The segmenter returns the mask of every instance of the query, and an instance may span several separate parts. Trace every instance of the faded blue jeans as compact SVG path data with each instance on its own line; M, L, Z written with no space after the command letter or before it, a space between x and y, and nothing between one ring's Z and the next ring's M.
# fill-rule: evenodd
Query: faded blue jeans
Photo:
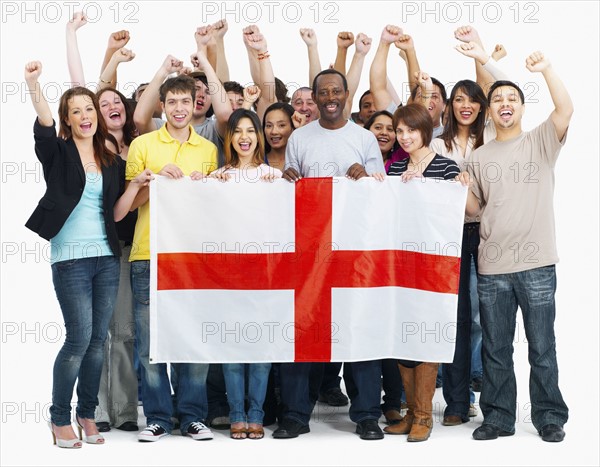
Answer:
M256 363L250 364L236 363L224 364L222 365L226 388L228 401L230 409L229 415L231 423L242 422L246 422L256 424L262 424L264 416L263 405L265 399L271 363ZM248 384L248 390L247 390L249 406L246 419L245 405L246 379Z
M63 261L52 264L52 273L54 286L64 319L66 331L66 339L54 362L53 377L52 404L50 411L52 422L58 426L71 425L71 400L75 384L77 380L77 414L81 418L94 419L95 411L98 401L98 394L104 356L104 346L117 295L119 280L119 258L114 256L99 256Z
M171 395L171 388L167 371L167 365L163 363L150 363L149 356L150 337L149 332L149 298L150 276L150 262L142 260L131 262L131 283L134 300L134 312L136 324L136 334L141 371L142 393L144 413L147 419L147 425L156 423L170 433L173 427L171 419L173 412L173 405ZM181 433L185 434L190 424L197 421L205 421L208 409L206 389L206 380L209 364L190 364L179 363L174 364L178 380L176 397L177 403L176 411L180 422Z
M530 368L529 389L531 404L531 416L533 424L538 431L547 424L565 425L568 418L568 410L558 386L558 369L556 356L554 331L556 278L555 265L515 273L492 275L478 275L478 287L483 338L482 352L483 364L483 385L480 397L480 405L486 424L492 424L505 431L514 432L515 428L517 399L516 382L513 364L513 343L515 331L517 307L521 307L528 346L528 357Z

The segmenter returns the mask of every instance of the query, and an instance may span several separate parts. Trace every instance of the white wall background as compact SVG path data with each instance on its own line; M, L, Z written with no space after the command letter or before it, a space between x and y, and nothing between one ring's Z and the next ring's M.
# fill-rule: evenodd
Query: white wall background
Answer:
M2 331L2 464L113 464L146 465L166 463L239 464L327 463L332 465L410 463L441 464L598 464L598 73L598 2L585 2L193 2L2 2L1 39L2 70L1 205L2 234L1 309ZM196 27L226 17L230 29L225 39L231 78L246 84L250 79L240 29L256 21L266 36L276 76L288 83L307 84L308 69L306 51L297 29L310 26L317 31L323 67L334 61L336 33L342 30L365 33L374 39L357 97L368 87L368 69L384 24L399 24L414 38L422 68L446 84L474 76L473 63L453 50L453 30L460 25L473 24L478 30L489 52L497 42L505 45L509 55L499 64L526 92L528 102L524 125L527 130L545 119L553 107L541 75L528 73L524 65L526 56L537 49L545 52L568 87L576 107L568 138L557 165L555 198L559 255L556 332L561 381L561 387L572 412L565 442L555 447L544 444L533 433L528 414L526 345L522 325L518 329L515 357L519 388L520 430L529 434L482 444L470 440L471 428L442 437L438 423L428 444L405 449L404 439L389 438L379 443L364 443L345 432L336 445L328 445L328 434L305 436L298 441L271 442L260 449L223 440L226 445L199 446L188 440L178 452L170 439L141 449L135 441L100 448L85 446L81 453L65 453L51 448L45 422L50 401L52 364L62 342L62 319L52 286L47 244L23 226L44 190L43 177L33 151L32 125L35 115L24 89L23 70L25 62L36 59L43 61L42 83L46 85L48 98L55 102L68 85L64 30L71 11L84 8L91 22L79 31L79 44L88 81L96 81L109 32L127 28L132 36L128 46L138 55L133 62L120 65L119 82L128 96L138 83L150 80L168 53L186 60L195 48L193 36ZM393 51L389 59L389 75L401 92L406 73L402 62ZM316 449L326 452L317 458Z

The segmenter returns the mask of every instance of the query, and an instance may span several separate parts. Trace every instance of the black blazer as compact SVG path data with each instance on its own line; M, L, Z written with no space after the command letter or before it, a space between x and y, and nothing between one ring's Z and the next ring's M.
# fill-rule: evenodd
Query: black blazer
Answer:
M85 186L85 172L76 145L72 139L65 140L57 136L55 126L47 127L42 126L36 117L34 126L35 152L43 167L43 171L46 184L46 191L25 226L48 240L57 235L69 216L80 200ZM118 156L117 161L108 167L102 166L104 221L109 244L114 255L119 256L121 252L114 220L113 206L124 190L125 180L125 162Z

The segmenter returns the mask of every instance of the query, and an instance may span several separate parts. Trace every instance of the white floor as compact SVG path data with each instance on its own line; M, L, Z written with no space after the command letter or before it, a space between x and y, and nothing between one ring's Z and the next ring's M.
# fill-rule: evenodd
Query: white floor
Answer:
M271 435L276 426L266 427L266 437L262 440L231 440L228 431L214 431L216 437L211 441L197 441L177 435L166 437L155 443L138 443L135 433L124 432L114 429L106 435L106 446L85 445L78 451L59 449L51 445L51 436L43 419L36 423L8 423L3 425L2 465L120 465L137 466L172 465L246 465L278 466L283 465L486 465L598 465L598 413L580 414L566 426L567 437L563 443L552 444L541 441L529 419L528 403L522 404L516 436L490 441L474 441L470 434L482 421L481 415L461 426L445 427L440 424L444 406L441 389L437 389L434 401L435 423L431 438L425 443L408 443L405 436L387 436L382 441L363 441L354 433L355 425L348 419L348 407L336 408L317 403L310 426L312 432L290 440L274 440ZM143 428L145 420L140 406L139 425Z

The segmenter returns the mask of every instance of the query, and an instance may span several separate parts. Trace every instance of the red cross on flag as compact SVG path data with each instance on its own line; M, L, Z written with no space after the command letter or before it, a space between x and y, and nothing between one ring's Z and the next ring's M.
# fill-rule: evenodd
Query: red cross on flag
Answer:
M389 177L382 183L368 177L355 182L342 178L305 178L294 184L280 179L272 183L255 180L171 180L157 177L150 189L151 231L150 357L152 362L245 362L356 361L384 358L399 358L422 361L449 362L453 359L462 234L466 189L453 182L419 179L404 184L399 177Z

